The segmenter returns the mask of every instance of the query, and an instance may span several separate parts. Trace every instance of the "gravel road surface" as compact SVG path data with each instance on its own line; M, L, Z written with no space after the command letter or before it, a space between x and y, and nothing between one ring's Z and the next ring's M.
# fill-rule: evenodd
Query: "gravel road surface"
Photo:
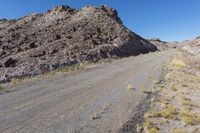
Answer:
M135 126L142 121L142 117L143 113L148 106L149 97L148 94L144 93L144 89L151 90L154 85L154 81L160 79L162 74L164 66L169 62L170 58L175 52L174 50L168 50L159 52L151 53L134 57L130 57L107 64L96 65L96 66L88 69L70 73L57 75L30 84L30 83L15 86L11 88L6 88L9 90L15 90L8 93L0 93L0 132L3 133L68 133L88 132L95 133L118 132L122 131L123 132L134 131ZM126 90L128 85L134 88L130 90ZM127 126L134 128L130 130Z

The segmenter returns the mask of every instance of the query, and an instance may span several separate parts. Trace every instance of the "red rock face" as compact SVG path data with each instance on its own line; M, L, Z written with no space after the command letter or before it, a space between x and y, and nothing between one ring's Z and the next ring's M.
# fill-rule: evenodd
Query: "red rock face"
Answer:
M0 68L1 82L7 81L13 77L20 77L40 74L57 68L66 65L70 65L88 61L94 62L106 58L120 58L156 50L158 49L153 45L141 37L130 31L123 25L115 10L106 6L99 7L99 8L90 6L77 10L71 8L66 6L60 6L62 7L57 7L50 11L44 14L34 14L26 16L17 20L0 20ZM11 62L12 65L3 65L5 59L11 59L15 62Z

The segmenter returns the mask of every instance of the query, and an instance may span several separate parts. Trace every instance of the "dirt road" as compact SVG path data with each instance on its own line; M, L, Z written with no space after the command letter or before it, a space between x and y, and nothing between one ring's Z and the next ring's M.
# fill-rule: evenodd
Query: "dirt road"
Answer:
M149 105L149 98L148 94L144 93L144 89L149 90L154 86L153 82L158 79L162 73L162 70L171 57L175 52L174 50L169 50L167 51L157 52L144 55L140 55L136 57L131 57L114 62L110 64L104 64L85 70L68 74L57 75L50 78L39 81L32 84L19 85L8 89L15 90L9 93L2 93L0 96L0 133L27 133L38 132L47 133L54 132L58 133L69 132L93 132L91 133L100 132L113 132L125 130L130 130L124 125L127 125L133 128L142 121L142 114ZM127 90L128 84L135 88L132 90Z

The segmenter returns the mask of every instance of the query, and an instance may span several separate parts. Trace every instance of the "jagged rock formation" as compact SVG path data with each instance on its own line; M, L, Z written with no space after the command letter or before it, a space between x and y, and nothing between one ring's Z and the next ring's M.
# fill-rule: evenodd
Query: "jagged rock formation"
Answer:
M188 52L196 55L200 57L200 36L190 41L185 41L184 44L183 50L189 51Z
M7 19L0 20L0 75L1 73L0 82L4 82L9 80L14 77L31 76L40 74L57 68L66 65L70 65L87 61L95 61L106 58L119 58L157 50L157 48L146 40L127 29L122 23L115 10L106 6L96 7L88 6L78 10L73 9L67 6L60 6L62 7L57 7L43 14L32 14L16 20L5 20Z

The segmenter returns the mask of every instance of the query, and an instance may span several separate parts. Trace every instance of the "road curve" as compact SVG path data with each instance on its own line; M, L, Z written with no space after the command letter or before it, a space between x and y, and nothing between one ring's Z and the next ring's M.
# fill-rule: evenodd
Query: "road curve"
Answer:
M166 51L158 52L126 58L109 64L101 64L89 69L68 74L57 75L50 78L46 79L30 84L19 85L8 89L15 90L9 93L0 94L0 133L6 133L58 133L90 132L95 133L116 132L131 118L138 106L142 104L147 97L147 94L143 93L143 89L151 89L153 86L153 81L161 76L163 67L167 64L174 52L174 50L168 50ZM134 90L126 90L129 84L133 86ZM133 122L135 124L140 120Z

